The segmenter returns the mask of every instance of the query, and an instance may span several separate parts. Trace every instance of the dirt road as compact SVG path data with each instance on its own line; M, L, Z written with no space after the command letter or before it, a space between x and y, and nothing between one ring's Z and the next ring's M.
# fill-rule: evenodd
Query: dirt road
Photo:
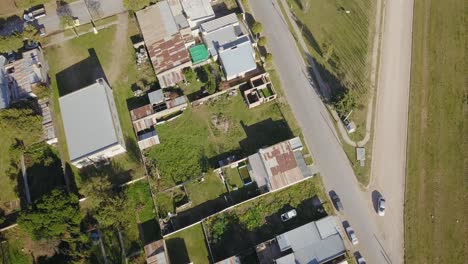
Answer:
M411 60L412 34L413 0L404 1L386 1L384 27L383 32L380 71L378 83L375 122L371 183L368 190L369 197L373 200L370 206L374 207L375 201L381 194L387 199L387 208L385 217L373 216L382 232L381 242L394 263L402 263L404 254L404 225L403 221L404 211L404 190L406 167L406 152L409 92Z

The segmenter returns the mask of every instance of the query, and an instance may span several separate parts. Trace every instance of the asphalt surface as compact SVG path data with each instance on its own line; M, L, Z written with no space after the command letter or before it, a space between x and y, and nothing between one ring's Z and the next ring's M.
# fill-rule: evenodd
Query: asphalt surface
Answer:
M273 60L277 69L289 103L303 131L304 138L312 153L322 176L327 191L333 190L340 196L344 209L344 215L340 215L342 219L348 221L355 231L360 243L351 248L351 252L358 251L364 256L368 263L403 263L403 254L402 249L403 241L399 235L395 238L390 238L399 226L388 228L393 218L389 210L390 218L377 217L370 193L361 191L349 162L342 148L334 130L332 121L326 109L309 79L304 62L296 45L295 41L282 17L280 9L275 2L264 0L261 1L250 1L250 5L253 11L255 18L263 24L263 31L269 41L268 47L273 56ZM394 201L388 197L390 207L394 205ZM400 245L390 247L389 243L399 243ZM382 69L383 73L382 78L387 75L386 70ZM390 192L382 191L384 195L390 196ZM386 118L377 117L378 123ZM402 8L403 4L392 11ZM390 30L395 34L393 26ZM388 49L389 45L383 45ZM386 63L385 58L381 59Z
M385 1L386 7L382 42L381 61L377 94L374 136L374 142L371 183L369 187L369 196L377 189L386 199L387 205L386 215L377 221L379 229L383 231L383 243L387 249L394 263L403 263L404 249L404 199L406 164L406 154L408 109L412 39L413 0L403 1Z

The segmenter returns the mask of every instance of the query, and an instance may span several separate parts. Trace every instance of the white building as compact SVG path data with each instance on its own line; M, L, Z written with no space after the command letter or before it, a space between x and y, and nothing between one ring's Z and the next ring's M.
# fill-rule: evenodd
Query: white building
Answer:
M117 155L126 152L124 140L114 100L111 89L104 79L99 79L93 84L59 98L60 106L70 159L72 164L79 168L81 168L100 161Z

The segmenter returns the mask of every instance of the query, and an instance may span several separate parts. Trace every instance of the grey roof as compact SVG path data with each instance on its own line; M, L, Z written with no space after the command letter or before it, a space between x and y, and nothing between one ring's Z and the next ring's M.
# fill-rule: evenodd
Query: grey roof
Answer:
M290 138L289 142L291 146L292 149L294 150L298 149L302 149L303 146L301 141L299 137L295 137L291 139Z
M136 14L145 43L148 47L152 44L169 36L171 36L178 32L179 29L173 16L169 5L167 1L162 1L147 7L135 13Z
M195 20L201 19L203 18L212 17L215 15L209 0L181 0L181 3L184 11L188 19Z
M7 76L5 70L6 59L5 57L0 55L0 109L2 109L8 107L10 102L10 97L8 89L8 83Z
M238 19L235 13L231 13L231 14L212 20L204 23L200 25L202 32L207 33L208 33L226 26L231 25L238 23L239 23Z
M268 174L264 166L263 160L261 158L260 154L256 153L257 154L250 155L248 158L248 163L251 170L251 171L248 172L253 176L256 183L257 183L258 187L261 187L266 185L268 181Z
M60 107L66 136L70 159L73 161L109 147L118 143L118 137L114 123L109 97L112 98L112 92L105 82L101 83L98 82L74 92L59 98ZM118 119L114 122L119 122Z
M295 257L293 253L292 253L290 254L289 254L275 260L275 263L278 264L294 264L295 262Z
M254 57L254 51L251 43L248 37L245 41L227 49L219 50L218 52L225 71L227 77L237 76L237 75L256 69L257 66Z
M239 25L229 26L223 27L219 29L204 35L204 41L207 46L208 50L212 56L216 56L219 52L217 50L221 47L225 46L225 45L235 41L244 34L243 33ZM245 42L245 36L243 39Z
M301 150L297 150L293 152L297 165L301 171L303 177L308 177L312 176L312 172L311 171L308 167L303 157Z
M148 93L148 97L151 104L159 104L164 102L164 95L162 89L161 89Z
M295 261L291 263L304 264L323 263L339 256L345 253L345 249L343 241L337 229L334 217L332 216L328 216L318 221L309 223L287 232L277 237L278 244L282 250L282 251L291 248L292 249Z

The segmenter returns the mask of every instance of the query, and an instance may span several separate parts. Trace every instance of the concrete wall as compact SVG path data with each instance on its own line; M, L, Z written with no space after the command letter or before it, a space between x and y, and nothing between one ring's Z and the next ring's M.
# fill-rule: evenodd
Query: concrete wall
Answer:
M102 159L107 159L112 157L126 152L126 150L122 145L116 144L86 157L76 160L70 162L78 168L82 168L90 165Z

